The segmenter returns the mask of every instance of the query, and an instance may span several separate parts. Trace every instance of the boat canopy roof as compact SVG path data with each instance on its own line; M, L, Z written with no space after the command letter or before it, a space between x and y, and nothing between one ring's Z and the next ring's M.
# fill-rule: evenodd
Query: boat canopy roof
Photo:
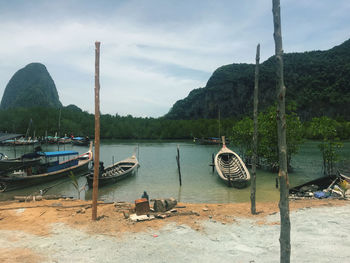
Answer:
M54 152L40 152L40 155L47 157L55 157L71 155L76 155L79 153L75 151L56 151Z

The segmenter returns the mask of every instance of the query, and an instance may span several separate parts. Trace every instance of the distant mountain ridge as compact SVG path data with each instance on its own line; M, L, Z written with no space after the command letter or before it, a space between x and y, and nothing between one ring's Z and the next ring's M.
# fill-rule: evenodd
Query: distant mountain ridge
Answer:
M326 116L334 118L341 117L350 121L350 39L342 44L326 51L316 51L284 54L284 77L287 90L286 98L287 102L295 101L297 105L297 112L301 118L307 120L313 117ZM241 117L252 113L255 64L238 64L233 64L218 67L207 82L206 87L192 90L187 97L176 102L164 118L170 119L184 119L217 118L220 110L221 117ZM274 62L274 55L260 65L259 94L259 110L263 109L276 102L276 88Z
M55 84L49 73L44 65L40 63L31 63L16 72L10 80L5 89L1 102L0 108L4 109L20 107L62 107Z

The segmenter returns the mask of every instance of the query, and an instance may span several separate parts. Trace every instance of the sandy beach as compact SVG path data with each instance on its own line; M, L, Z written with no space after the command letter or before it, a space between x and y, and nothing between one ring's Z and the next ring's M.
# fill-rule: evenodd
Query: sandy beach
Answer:
M175 212L171 213L164 219L155 219L150 221L134 222L124 216L134 204L123 203L109 204L98 204L98 221L91 221L91 202L76 200L45 200L33 202L1 202L0 207L0 262L119 262L123 261L140 262L279 262L279 211L277 202L257 203L258 215L250 215L250 203L214 204L197 204L179 203ZM350 235L350 202L343 200L310 200L290 201L291 216L292 262L346 262L350 257Z

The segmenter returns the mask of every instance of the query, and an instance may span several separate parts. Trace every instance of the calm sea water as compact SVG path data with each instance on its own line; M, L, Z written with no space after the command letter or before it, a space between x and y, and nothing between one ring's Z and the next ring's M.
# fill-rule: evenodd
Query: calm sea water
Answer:
M99 188L99 199L110 201L126 201L131 202L141 197L143 191L147 191L150 198L162 198L173 197L183 202L205 203L250 202L250 187L243 189L230 188L213 173L210 166L212 155L219 150L219 146L201 145L195 145L192 141L166 142L148 141L144 142L124 141L102 141L100 151L100 158L106 166L130 156L136 151L140 164L137 174L133 176L110 186ZM321 155L317 146L318 142L305 142L299 152L293 159L294 171L289 174L290 184L294 186L313 179L322 176L322 162ZM11 192L0 193L0 200L10 199L15 195L30 195L49 187L47 194L60 194L77 198L78 193L69 178ZM257 201L268 201L279 200L279 192L275 185L276 174L271 173L261 170L257 170ZM180 148L180 156L182 179L182 187L180 187L176 160L177 144ZM61 145L59 150L74 150L80 153L87 151L87 147L68 145ZM350 142L345 142L341 154L343 158L350 159ZM16 156L34 150L32 146L16 147ZM15 156L14 148L2 146L0 151L11 157ZM80 199L91 199L92 193L91 188L80 192ZM43 146L43 151L54 151L58 149L56 145ZM80 188L85 185L87 180L83 177L79 177Z

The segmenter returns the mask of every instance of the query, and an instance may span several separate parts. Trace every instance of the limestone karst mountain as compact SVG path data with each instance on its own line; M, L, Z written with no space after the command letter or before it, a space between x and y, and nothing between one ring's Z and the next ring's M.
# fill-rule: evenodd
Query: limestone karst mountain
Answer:
M16 72L10 80L7 85L4 92L1 103L1 109L5 109L19 107L32 107L36 106L45 107L61 107L62 105L59 99L58 93L54 82L46 68L42 63L31 63Z

